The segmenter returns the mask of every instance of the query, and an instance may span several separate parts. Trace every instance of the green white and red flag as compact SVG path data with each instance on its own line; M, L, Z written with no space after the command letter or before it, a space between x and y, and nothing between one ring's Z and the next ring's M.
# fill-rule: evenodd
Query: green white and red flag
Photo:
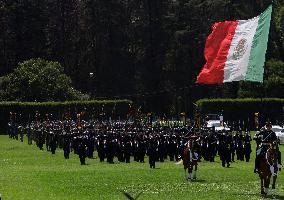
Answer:
M270 5L263 13L258 16L248 20L227 21L215 23L212 27L212 32L207 39L204 52L206 63L198 77L196 83L203 84L217 84L236 81L242 81L263 82L264 65L269 33L272 9Z

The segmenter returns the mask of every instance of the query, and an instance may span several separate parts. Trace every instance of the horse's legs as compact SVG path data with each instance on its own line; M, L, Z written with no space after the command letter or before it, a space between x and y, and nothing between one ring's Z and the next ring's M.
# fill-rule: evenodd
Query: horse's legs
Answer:
M196 179L196 171L193 171L193 179Z
M264 192L266 196L268 193L269 188L270 180L271 175L269 175L265 177L264 180Z
M267 188L269 188L271 176L270 174L267 178Z
M274 196L276 193L276 189L275 191L276 188L275 187L277 176L272 176L272 195Z
M193 175L193 179L196 179L197 168L197 164L195 164L194 167Z
M192 166L188 166L188 175L187 179L190 180L192 180Z
M264 189L264 179L261 175L260 177L261 183L261 194L265 194Z
M186 169L185 167L185 171L187 168L187 174L186 179L189 180L190 178L190 170L188 166Z
M273 177L272 182L272 189L275 189L275 187L277 176L273 176L272 179Z

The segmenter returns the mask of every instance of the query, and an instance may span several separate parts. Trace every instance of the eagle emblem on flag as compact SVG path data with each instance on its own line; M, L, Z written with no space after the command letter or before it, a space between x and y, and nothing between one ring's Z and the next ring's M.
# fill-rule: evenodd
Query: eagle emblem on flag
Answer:
M233 56L234 60L238 60L242 58L246 51L248 46L247 41L245 38L242 38L238 43L238 44L234 50Z

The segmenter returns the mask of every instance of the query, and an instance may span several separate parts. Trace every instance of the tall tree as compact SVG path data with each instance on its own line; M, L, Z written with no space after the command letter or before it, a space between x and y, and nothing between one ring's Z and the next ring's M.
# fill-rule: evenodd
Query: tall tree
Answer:
M203 54L206 38L211 31L211 27L214 22L227 20L248 19L259 15L272 1L268 0L147 0L87 0L83 1L69 0L23 0L8 1L0 0L0 75L2 76L12 72L19 62L32 58L38 57L60 62L66 74L70 76L74 84L75 88L87 93L91 93L96 97L116 97L133 99L142 106L145 111L168 112L174 113L180 110L192 109L191 102L200 98L220 96L224 97L253 96L257 97L262 93L254 83L237 83L214 86L195 86L195 79L205 62ZM267 54L267 60L274 58L279 61L283 61L284 42L283 38L284 0L273 0L273 14Z

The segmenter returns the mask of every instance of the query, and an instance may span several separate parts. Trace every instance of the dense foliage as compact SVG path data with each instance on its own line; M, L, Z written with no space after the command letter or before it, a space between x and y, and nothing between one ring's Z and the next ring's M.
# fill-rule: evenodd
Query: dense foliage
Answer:
M271 98L257 99L245 98L247 99L204 99L197 101L197 104L200 112L203 116L210 113L215 114L223 114L226 121L241 121L245 120L247 124L249 122L251 127L254 127L254 121L255 113L259 113L259 119L261 124L268 120L273 122L280 121L284 121L284 99Z
M19 67L14 70L14 72L6 76L2 77L1 88L1 94L0 98L3 100L32 101L30 102L37 101L41 102L44 101L59 101L74 100L83 99L83 95L78 91L71 87L71 79L65 74L62 66L57 62L51 62L40 59L32 59L19 64Z
M131 110L131 106L132 102L128 100L104 100L98 101L94 100L92 101L79 101L57 102L41 102L43 103L35 102L0 102L0 116L1 120L0 123L0 131L5 132L9 119L10 112L17 113L16 117L18 122L26 122L30 121L35 120L35 115L37 111L41 116L41 118L45 119L45 114L50 114L50 119L62 119L66 117L66 113L69 113L69 118L76 119L76 113L82 113L82 119L89 119L94 117L98 118L103 117L112 117L117 119L120 117L124 119L128 116L127 115Z
M261 84L244 83L235 83L218 86L194 86L195 79L204 63L203 53L206 37L210 33L212 22L236 19L247 19L258 15L271 4L271 0L161 0L154 1L150 0L87 0L83 1L71 0L23 0L8 1L0 0L0 75L5 75L13 71L19 62L33 58L40 58L57 61L63 66L66 74L70 76L76 88L85 93L92 93L99 97L120 97L133 99L145 110L160 112L177 113L179 109L185 111L192 108L191 101L206 97L258 97L263 94ZM269 68L279 68L284 59L284 41L283 37L284 23L284 0L274 0L273 5L273 18L271 26L267 60L276 59L269 64ZM267 92L267 96L283 97L283 83L278 87L278 82L282 77L273 69L273 74L271 78L268 72L265 77L265 89L274 88L272 93ZM91 72L95 76L90 76Z

